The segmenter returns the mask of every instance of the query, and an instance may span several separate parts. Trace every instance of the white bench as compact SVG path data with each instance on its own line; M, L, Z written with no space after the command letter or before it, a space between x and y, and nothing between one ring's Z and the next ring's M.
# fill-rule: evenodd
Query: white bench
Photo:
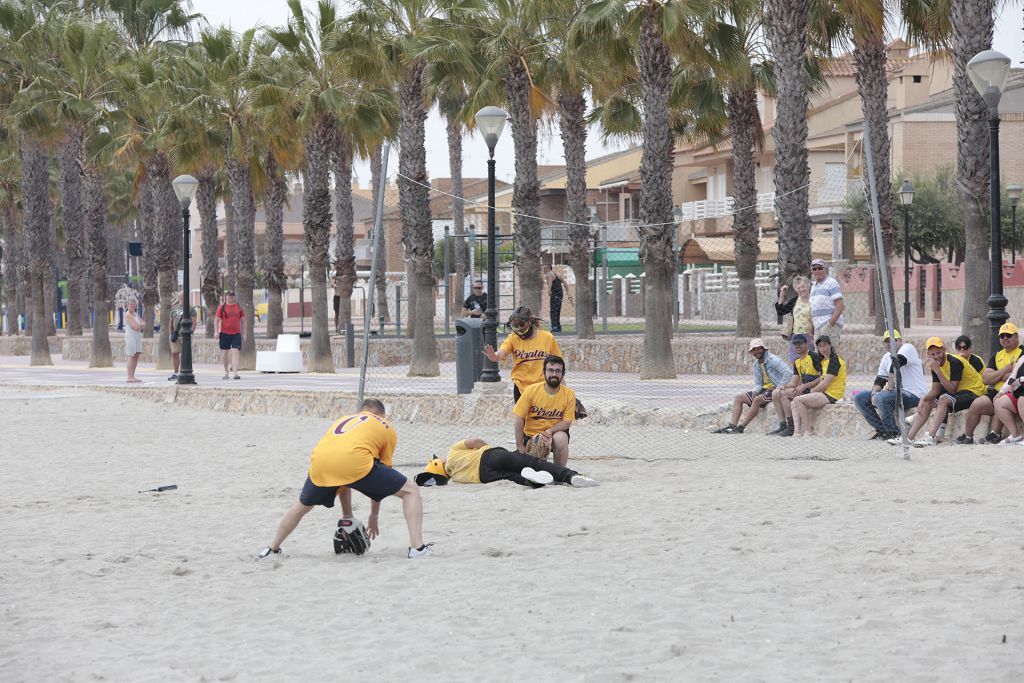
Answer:
M258 351L256 361L256 372L293 373L303 372L303 360L299 342L299 335L293 334L280 334L277 338L276 351Z

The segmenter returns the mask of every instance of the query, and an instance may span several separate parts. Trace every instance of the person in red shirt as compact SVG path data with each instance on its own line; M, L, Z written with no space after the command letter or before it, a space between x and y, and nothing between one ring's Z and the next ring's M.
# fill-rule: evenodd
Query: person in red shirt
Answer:
M226 291L225 300L217 310L215 317L215 327L219 341L219 347L222 351L222 359L225 372L223 379L227 379L233 374L233 379L240 379L238 368L241 344L245 340L246 328L244 324L245 309L238 305L233 291Z

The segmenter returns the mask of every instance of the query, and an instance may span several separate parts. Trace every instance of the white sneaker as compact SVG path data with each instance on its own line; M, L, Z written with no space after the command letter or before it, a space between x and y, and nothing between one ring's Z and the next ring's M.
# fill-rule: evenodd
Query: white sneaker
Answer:
M913 441L912 445L917 448L936 445L935 439L931 435L927 434L925 436L914 441Z
M529 467L521 469L521 476L528 481L541 485L546 485L550 484L555 480L551 473L544 471L538 471Z
M903 444L902 436L898 436L896 437L890 438L885 441L890 445L898 446Z
M409 548L407 557L410 559L415 559L428 557L432 555L431 544L424 544L420 549Z
M266 547L258 554L257 559L264 559L269 556L273 554L281 554L282 552L281 547L275 550L269 547Z
M1024 440L1024 435L1015 437L1011 435L998 443L999 446L1007 446L1020 445Z
M945 424L943 423L938 427L934 436L936 442L941 442L944 436L945 432Z
M915 415L907 415L904 419L905 423L909 425L912 425L914 421L915 417Z
M573 476L570 481L571 486L580 488L587 487L595 487L599 485L598 481L583 475L578 474Z

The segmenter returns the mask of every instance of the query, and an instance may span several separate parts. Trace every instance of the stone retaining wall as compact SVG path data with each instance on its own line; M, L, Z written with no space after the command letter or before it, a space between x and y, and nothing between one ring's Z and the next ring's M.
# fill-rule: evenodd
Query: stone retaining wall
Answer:
M681 374L744 375L750 372L749 340L726 336L680 335L671 342L677 371ZM570 371L639 373L643 352L643 338L638 335L614 335L593 340L580 340L573 337L560 337L558 341ZM850 374L871 374L875 372L883 349L877 336L863 334L843 336L840 352L847 362ZM368 361L373 368L408 364L411 353L411 339L381 339L371 341ZM62 338L51 338L51 353L61 353L66 360L88 360L91 341L88 337ZM221 356L216 341L203 338L194 341L193 359L196 364L218 364ZM30 339L11 344L10 338L0 342L0 355L28 355ZM454 338L437 339L441 363L454 361ZM785 357L787 343L776 333L766 332L765 339L771 351ZM345 360L344 340L335 338L332 342L332 353L336 367L343 367ZM142 363L153 362L156 339L145 339L143 345ZM113 357L119 361L124 359L123 338L115 336L111 341ZM274 350L276 342L272 340L256 340L257 350ZM356 340L356 364L360 362L362 345L361 340ZM309 345L309 339L303 339L300 344L305 358ZM6 353L4 343L21 353Z

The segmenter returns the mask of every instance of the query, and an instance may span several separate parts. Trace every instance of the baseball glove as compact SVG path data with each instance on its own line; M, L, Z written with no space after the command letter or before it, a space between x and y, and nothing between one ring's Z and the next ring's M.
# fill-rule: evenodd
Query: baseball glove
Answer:
M550 440L545 440L541 434L537 434L528 440L526 453L531 456L541 459L545 459L550 451Z
M359 520L342 518L338 520L338 525L334 535L334 550L336 554L349 553L361 555L367 552L370 547L370 540L363 525Z

